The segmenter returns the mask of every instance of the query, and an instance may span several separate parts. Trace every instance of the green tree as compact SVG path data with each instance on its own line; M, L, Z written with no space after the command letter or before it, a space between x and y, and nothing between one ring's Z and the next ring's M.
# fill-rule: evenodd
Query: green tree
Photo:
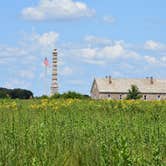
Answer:
M9 98L10 98L10 94L11 90L4 88L0 88L0 99Z
M61 98L61 94L57 93L53 95L49 98L53 99L57 99Z
M33 93L31 91L23 89L13 89L12 91L11 89L10 96L12 99L28 99L33 98Z
M87 95L84 95L77 92L71 91L66 92L68 93L63 93L61 96L61 98L66 99L72 98L73 99L87 99L91 98Z
M136 100L142 98L142 96L137 86L135 85L131 85L131 89L129 89L127 97L127 100L132 100L132 99Z
M0 88L0 98L3 98L1 99L5 98L18 99L16 98L21 99L28 99L33 98L33 93L31 91L23 89L12 89Z

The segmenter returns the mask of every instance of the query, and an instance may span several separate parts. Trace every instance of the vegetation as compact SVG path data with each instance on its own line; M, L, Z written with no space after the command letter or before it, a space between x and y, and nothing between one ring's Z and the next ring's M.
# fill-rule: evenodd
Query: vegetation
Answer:
M70 91L66 93L62 93L64 94L60 95L60 98L67 99L84 99L91 98L87 95L83 95L79 93Z
M57 93L59 94L55 94L52 96L51 97L44 95L40 97L35 97L38 99L50 99L48 98L53 99L90 99L90 96L81 94L73 91L69 91L61 94Z
M130 99L137 100L142 98L142 96L137 86L136 85L132 85L131 88L132 89L129 89L127 97L127 100L132 100Z
M0 88L0 99L10 98L13 99L28 99L33 98L33 93L31 91L22 89L12 89Z
M0 99L9 98L10 90L5 88L0 88Z
M100 166L130 166L140 166L144 165L149 166L162 166L166 165L166 101L156 101L150 102L135 100L137 101L100 101L71 99L63 100L48 99L36 100L36 99L25 101L6 99L8 100L0 100L0 165L7 165L11 166L20 165L47 165L67 165L76 166L81 165Z

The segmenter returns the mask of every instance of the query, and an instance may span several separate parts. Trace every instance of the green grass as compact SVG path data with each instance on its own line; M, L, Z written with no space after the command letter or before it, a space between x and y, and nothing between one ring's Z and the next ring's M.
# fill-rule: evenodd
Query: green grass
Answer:
M36 100L26 101L0 100L0 165L5 166L33 165L46 166L77 166L81 165L90 166L130 166L155 166L166 165L166 101L160 102L127 101L121 102L111 101L69 100Z

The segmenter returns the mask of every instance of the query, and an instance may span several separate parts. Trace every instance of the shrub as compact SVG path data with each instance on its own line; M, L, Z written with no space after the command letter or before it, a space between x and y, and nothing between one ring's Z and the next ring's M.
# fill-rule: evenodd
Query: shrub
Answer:
M142 98L142 96L137 86L135 85L131 85L131 89L129 89L127 97L127 100L132 100L132 99L136 100Z
M89 97L87 95L83 95L79 93L72 91L68 91L70 92L64 93L61 95L61 98L68 99L70 98L75 99L84 99Z
M13 89L10 94L10 97L13 99L17 99L15 98L22 99L29 99L33 97L33 93L31 91L22 89Z
M9 98L10 94L10 92L11 90L4 88L0 88L0 99L7 98Z
M57 99L61 98L61 94L58 93L53 95L52 94L51 99Z
M23 89L12 89L0 88L0 98L5 98L18 99L16 98L21 99L28 99L33 98L33 93L31 91Z
M37 99L48 99L50 97L46 95L41 95L43 96L35 97Z
M34 98L36 99L50 99L48 98L53 99L90 99L90 96L88 95L81 94L73 91L69 91L62 94L58 93L57 93L51 96L44 95L37 97Z

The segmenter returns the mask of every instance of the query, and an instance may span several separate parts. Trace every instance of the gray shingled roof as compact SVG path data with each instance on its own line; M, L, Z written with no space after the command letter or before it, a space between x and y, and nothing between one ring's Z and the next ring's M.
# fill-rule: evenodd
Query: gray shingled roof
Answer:
M109 78L99 78L94 80L96 80L96 81L99 92L103 92L122 93L127 93L130 88L131 90L131 85L135 85L139 88L140 92L145 93L166 93L166 80L153 79L154 83L152 84L151 85L150 78L140 79L112 79L112 83L110 85L109 80Z

